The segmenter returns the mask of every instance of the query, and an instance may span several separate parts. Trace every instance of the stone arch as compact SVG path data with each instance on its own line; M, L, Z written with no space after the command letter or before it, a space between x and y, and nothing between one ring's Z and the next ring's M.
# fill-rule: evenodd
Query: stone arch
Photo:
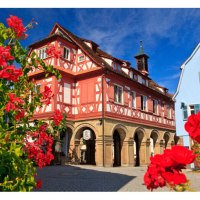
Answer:
M153 156L157 153L158 153L158 147L157 149L158 145L158 138L159 134L157 130L152 130L150 136L150 155Z
M127 128L124 126L120 124L117 124L117 125L113 127L112 134L113 143L112 148L112 152L113 166L121 166L121 164L123 164L122 160L122 156L120 155L122 155L124 151L124 147L123 143L126 137L127 133Z
M134 166L140 166L141 164L142 151L141 146L142 143L145 139L145 130L143 128L139 127L135 130L133 138L134 140Z
M98 132L94 126L88 123L84 123L79 125L75 128L73 138L75 140L80 140L81 136L80 130L85 128L86 127L90 128L95 134L95 136L98 135Z
M67 126L67 129L63 131L60 132L61 148L61 154L64 156L68 156L68 155L70 148L70 144L73 133L73 130Z
M55 164L59 164L64 165L66 161L67 162L71 152L71 147L70 149L72 134L73 136L73 131L74 127L70 124L67 124L65 129L62 130L57 132L56 137L54 141L54 146L53 151L55 155L54 158L54 162ZM51 127L50 127L51 129L53 128Z
M169 148L170 145L171 147L170 142L170 133L169 132L165 132L163 137L163 141L164 149Z
M182 145L182 142L181 137L180 137L176 135L174 137L174 144L177 145Z
M85 164L94 165L96 164L96 141L97 133L95 127L94 128L91 124L85 123L84 124L80 124L80 125L76 127L74 135L74 140L75 152L77 157L81 164ZM84 131L86 131L87 129L87 133L91 136L90 137L89 139L84 139L83 137Z
M112 130L112 137L115 131L115 130L119 130L118 131L120 135L120 140L123 141L124 141L128 132L127 128L123 125L119 124L118 124L114 126Z

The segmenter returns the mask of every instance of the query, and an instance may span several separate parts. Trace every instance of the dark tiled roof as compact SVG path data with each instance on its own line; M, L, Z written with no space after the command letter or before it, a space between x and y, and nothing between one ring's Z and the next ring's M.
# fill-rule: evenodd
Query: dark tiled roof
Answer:
M116 70L115 70L101 57L109 58L109 59L117 61L121 63L121 64L126 63L127 66L125 66L143 77L147 77L145 78L149 79L149 87L157 91L158 92L164 94L157 88L161 88L165 90L163 91L166 91L165 95L171 98L173 95L168 93L166 88L162 87L148 77L143 75L141 72L130 66L130 63L127 61L122 60L114 57L106 52L98 48L98 44L90 40L85 39L78 37L68 30L66 29L62 26L58 24L57 24L53 27L57 26L75 43L86 53L88 57L89 57L99 66L114 72L115 73L119 74L127 78L131 79L126 73L121 70L120 72ZM46 42L58 36L64 38L66 37L63 34L59 33L54 33L52 34L51 34L47 37L30 45L29 47L31 48L36 46L44 42ZM88 45L84 43L84 41L89 42L91 42L96 47L95 50L89 47Z

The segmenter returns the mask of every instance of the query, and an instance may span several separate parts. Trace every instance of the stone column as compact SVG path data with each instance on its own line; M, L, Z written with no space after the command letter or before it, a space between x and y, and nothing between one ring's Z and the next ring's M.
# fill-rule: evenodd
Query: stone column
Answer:
M148 165L150 162L150 158L151 154L150 149L150 138L148 138L146 142L146 164Z
M128 166L134 166L134 139L132 138L131 137L128 141Z
M80 140L76 139L75 138L74 145L74 149L72 151L73 156L75 160L79 160L78 159L80 160L81 155L80 150Z
M147 163L147 158L146 160L147 155L146 152L147 154L147 149L146 142L141 142L140 147L139 153L140 161L140 166L145 166Z
M163 154L164 150L164 141L162 140L160 140L160 154Z
M100 137L96 139L96 150L95 155L96 165L99 166L103 166L103 144L102 137Z
M154 149L154 155L159 154L160 154L160 143L157 141L156 141Z
M128 141L121 141L121 148L122 146L121 151L121 166L128 166L129 162L128 163L129 158L128 153Z
M113 149L113 141L112 136L105 136L104 143L104 166L107 167L112 167L113 165L113 152L114 154Z

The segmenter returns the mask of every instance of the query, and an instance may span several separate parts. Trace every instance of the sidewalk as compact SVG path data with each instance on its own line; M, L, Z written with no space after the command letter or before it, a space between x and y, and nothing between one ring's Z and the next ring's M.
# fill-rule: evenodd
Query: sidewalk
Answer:
M56 191L71 192L124 192L149 192L146 187L143 183L143 176L146 171L146 167L122 167L106 168L94 166L79 165L74 166L71 165L67 166L50 166L41 169L37 168L38 176L42 179L43 185L40 191L51 191L58 192ZM191 182L191 187L197 191L200 191L200 172L193 172L190 170L184 170L187 177ZM156 192L169 192L169 188L163 187L165 188L160 188L154 191Z

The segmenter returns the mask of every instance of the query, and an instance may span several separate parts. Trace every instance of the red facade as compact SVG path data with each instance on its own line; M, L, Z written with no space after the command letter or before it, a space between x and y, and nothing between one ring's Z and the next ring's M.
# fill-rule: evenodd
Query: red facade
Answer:
M96 43L76 36L61 26L56 24L47 38L30 45L30 52L35 51L37 55L42 55L42 50L49 45L54 45L57 49L61 51L61 57L57 59L52 56L48 57L44 56L44 60L47 64L51 64L61 72L62 79L58 80L53 76L45 78L41 70L35 68L29 75L31 80L33 79L40 85L41 93L45 85L50 86L54 94L51 104L37 109L35 114L35 118L43 118L48 119L52 117L55 110L59 109L66 112L68 120L74 121L79 120L105 118L115 119L127 122L147 125L151 127L157 127L164 128L168 130L175 131L174 103L171 96L166 89L157 84L148 77L148 73L136 69L130 66L130 63L112 56L101 50Z

